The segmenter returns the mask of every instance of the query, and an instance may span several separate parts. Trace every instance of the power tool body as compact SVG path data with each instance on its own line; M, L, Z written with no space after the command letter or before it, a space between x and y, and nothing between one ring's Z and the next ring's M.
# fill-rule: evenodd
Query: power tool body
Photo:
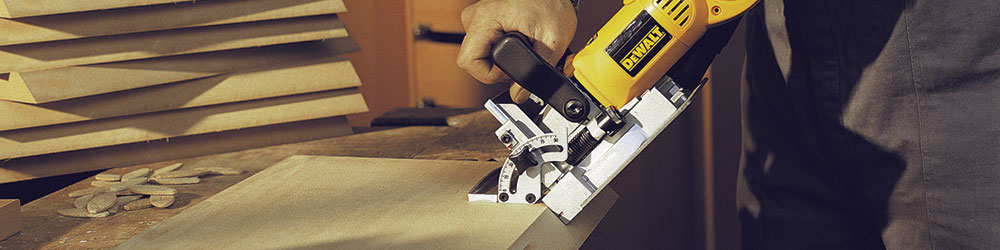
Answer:
M528 39L519 33L512 32L495 42L492 53L492 62L532 94L528 102L514 103L506 93L486 102L485 107L502 125L496 132L497 138L512 151L501 167L482 179L469 193L469 200L502 203L544 203L565 223L569 223L665 128L688 106L692 98L707 80L705 73L715 57L727 43L738 24L735 20L756 4L757 0L625 0L624 5L572 60L573 72L568 75L549 64L533 51Z

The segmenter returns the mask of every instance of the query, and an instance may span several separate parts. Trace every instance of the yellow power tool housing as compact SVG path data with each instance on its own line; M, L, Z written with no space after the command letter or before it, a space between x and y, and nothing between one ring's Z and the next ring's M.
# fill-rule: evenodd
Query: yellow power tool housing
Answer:
M601 104L606 107L621 107L632 99L650 88L673 67L706 32L710 28L724 24L740 16L756 4L758 0L624 0L624 6L590 41L587 46L578 53L572 63L574 70L573 75L586 90Z

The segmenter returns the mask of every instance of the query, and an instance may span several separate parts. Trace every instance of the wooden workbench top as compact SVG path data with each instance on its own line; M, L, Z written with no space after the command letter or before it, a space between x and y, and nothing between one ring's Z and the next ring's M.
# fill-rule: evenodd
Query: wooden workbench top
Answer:
M241 175L207 177L200 184L175 186L178 190L178 202L168 209L149 209L125 212L106 218L83 219L63 217L55 214L57 209L72 207L73 199L68 197L69 192L90 187L91 178L75 184L25 205L22 209L24 228L22 232L0 243L0 249L104 249L113 247L221 191L292 155L344 156L484 161L504 159L509 151L498 142L493 133L499 124L485 111L452 117L455 121L451 127L408 127L365 133L342 137L220 154L112 169L105 172L119 174L142 168L157 168L179 162L190 168L220 166L240 169L247 172Z

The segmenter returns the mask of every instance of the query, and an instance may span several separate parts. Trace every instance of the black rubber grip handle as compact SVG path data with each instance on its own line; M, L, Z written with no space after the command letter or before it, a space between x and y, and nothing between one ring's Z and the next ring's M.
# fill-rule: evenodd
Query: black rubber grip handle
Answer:
M525 36L518 32L509 32L493 44L492 59L493 63L522 87L542 99L569 121L578 122L586 119L591 107L591 102L585 95L573 82L560 71L554 68L535 52Z

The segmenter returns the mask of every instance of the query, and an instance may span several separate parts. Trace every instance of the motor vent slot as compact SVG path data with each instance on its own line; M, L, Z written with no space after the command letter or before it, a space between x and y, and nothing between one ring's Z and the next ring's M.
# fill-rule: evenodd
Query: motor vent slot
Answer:
M666 4L661 7L665 10L669 9L667 12L667 16L672 17L675 23L682 27L685 25L690 18L690 12L687 11L691 8L690 1L680 0L676 0L676 4L671 5L671 2L675 2L675 0L669 0L667 4Z

